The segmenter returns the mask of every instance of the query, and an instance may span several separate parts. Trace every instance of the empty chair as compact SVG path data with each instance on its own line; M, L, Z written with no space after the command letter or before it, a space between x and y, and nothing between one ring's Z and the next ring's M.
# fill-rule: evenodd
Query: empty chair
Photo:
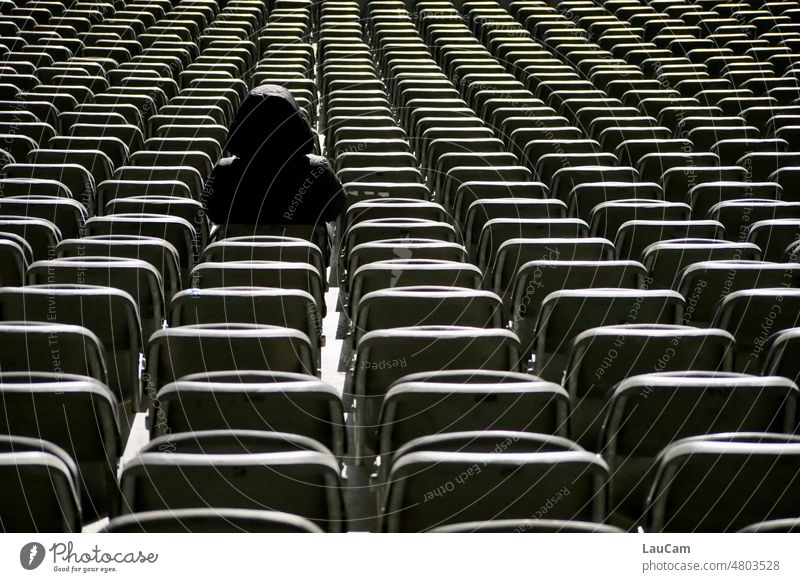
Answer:
M747 238L749 227L752 223L763 220L782 219L795 219L800 218L800 202L791 202L763 199L742 199L718 203L710 208L708 217L721 223L725 228L725 235L728 240L743 241Z
M113 393L103 384L89 377L70 374L61 371L37 372L7 372L4 364L0 385L2 414L0 414L0 434L18 435L48 441L65 450L76 462L79 468L76 479L80 493L82 523L86 524L108 515L117 497L116 475L118 462L122 451L116 413L117 401ZM60 343L64 351L60 357L66 358L68 345ZM50 360L49 350L43 354ZM3 345L3 354L10 353ZM67 505L63 511L70 511ZM41 422L44 417L48 422Z
M71 238L78 237L83 229L87 214L85 207L75 200L57 197L31 195L33 196L6 197L0 200L0 215L13 215L44 219L53 223L64 238Z
M0 215L0 233L15 235L20 237L27 242L35 260L44 259L49 256L62 237L60 232L54 224L48 220L11 215L4 216Z
M644 182L593 182L576 185L569 194L569 201L570 215L588 221L592 211L597 205L611 201L639 199L648 200L661 200L665 197L659 184Z
M792 357L796 352L797 347L800 342L800 328L790 328L774 334L771 338L771 343L764 366L763 373L771 375L778 375L792 380L796 382L800 381L800 367Z
M188 374L204 371L255 370L295 372L315 374L316 366L308 336L296 330L269 325L224 323L188 325L160 330L151 336L147 350L147 363L146 390L152 399L161 387Z
M663 173L660 180L664 190L666 200L674 202L685 202L689 191L694 187L700 184L710 182L745 182L747 178L747 169L737 166L705 166L687 165L683 166L671 167Z
M307 292L297 289L280 289L265 287L226 287L224 288L194 289L182 291L174 296L171 301L168 319L171 327L186 325L212 323L247 323L273 325L295 329L304 333L309 337L315 358L319 359L322 336L321 318L314 297Z
M97 336L86 327L42 321L5 321L0 324L0 342L2 346L2 359L0 363L3 372L30 372L75 374L89 377L103 384L108 384L108 376L102 344Z
M611 239L615 238L620 226L630 220L685 220L690 218L691 210L688 204L649 199L637 199L633 198L602 202L591 209L588 219L590 223L592 236L601 236Z
M280 512L251 509L202 508L147 511L139 512L113 518L103 529L103 533L283 533L322 533L322 529L307 519L299 516Z
M694 217L698 219L705 218L713 206L721 202L748 198L770 200L780 200L782 193L782 189L777 183L763 182L708 182L695 186L689 190L685 201L692 207Z
M659 241L676 239L689 238L719 239L723 237L724 228L719 222L710 220L633 220L623 223L620 227L614 242L617 258L639 260L642 256L643 252L649 245Z
M800 219L772 219L755 222L750 226L747 237L747 241L755 244L761 248L764 260L775 261L783 260L786 251L790 244L796 243L800 238Z
M758 373L762 368L767 355L768 342L770 337L784 330L797 327L800 323L800 290L783 287L741 290L729 294L722 299L716 313L713 325L729 331L736 338L736 348L734 365L737 372Z
M796 490L800 478L800 440L795 436L766 433L720 433L722 434L686 438L671 444L658 457L653 484L648 497L645 525L648 532L716 532L737 531L748 525L761 521L794 517L800 514L800 499L786 492Z
M34 321L67 324L84 327L94 333L102 348L103 361L107 367L108 384L130 415L138 410L141 394L139 375L140 354L143 352L140 321L136 304L131 296L124 291L107 287L100 287L85 285L30 285L19 288L0 288L0 319L7 321ZM86 372L72 370L78 373Z
M580 289L555 291L546 296L541 306L535 331L532 338L521 338L525 345L531 345L535 354L533 369L536 374L544 379L561 382L563 372L567 369L569 352L573 341L581 333L592 328L611 325L643 323L656 324L674 324L683 311L684 299L674 291L637 290L633 289Z
M334 389L313 376L283 372L262 372L245 370L240 372L207 372L191 374L163 387L156 397L159 407L153 412L150 428L153 437L185 432L226 429L272 431L299 434L313 439L328 448L339 459L346 451L343 408L340 398Z
M654 461L659 452L674 441L686 437L724 432L762 432L789 433L793 430L798 396L797 387L785 378L751 376L740 374L712 372L667 372L636 376L620 382L609 396L603 430L602 450L612 472L610 513L617 515L617 520L629 527L641 521L646 496L654 475Z
M235 509L271 510L292 513L308 519L325 531L339 532L345 529L338 463L332 455L322 450L287 448L282 452L269 436L277 433L258 433L237 437L237 433L206 431L193 434L185 447L177 442L175 451L160 451L151 445L124 466L120 477L121 515L146 511L219 507Z
M754 181L762 181L766 180L774 173L783 167L794 166L800 165L800 152L754 151L743 156L736 163L748 168L749 177Z
M500 299L491 292L447 286L403 286L371 291L359 297L357 310L353 313L352 340L355 346L363 334L377 330L418 325L460 325L472 327L502 328L500 316Z
M509 431L532 432L562 436L566 435L567 394L561 387L540 380L534 376L510 372L495 372L483 370L454 370L417 373L404 376L393 383L383 400L379 425L379 437L380 472L384 479L388 475L392 457L403 445L426 435L464 431Z
M161 329L164 318L164 301L161 277L157 269L145 261L118 257L76 256L35 262L29 268L27 274L27 283L33 285L74 284L82 284L114 287L128 293L136 302L142 327L142 337L146 338L157 329Z
M570 520L539 519L494 519L486 521L459 523L429 529L429 533L624 533L620 528L605 524ZM544 513L540 511L535 516Z
M5 233L0 232L0 285L5 286L19 286L24 283L25 275L29 262L32 258L32 252L29 245L23 238L13 234Z
M605 484L609 476L604 461L568 441L540 435L540 449L548 452L505 453L487 452L460 452L428 450L425 442L418 443L414 451L401 455L393 464L382 517L383 529L390 532L418 532L452 523L493 519L525 519L535 515L549 501L553 507L548 513L549 518L603 522L605 518Z
M589 227L587 223L580 219L521 219L513 218L507 219L500 218L487 221L482 230L477 246L476 257L478 266L485 269L493 264L498 250L504 242L516 238L534 239L539 238L579 238L588 236Z
M401 254L399 258L369 262L360 266L350 278L346 296L341 297L347 315L353 320L358 314L361 298L368 293L389 288L417 286L447 286L466 289L480 289L481 271L470 263L439 259L414 258L411 252Z
M515 335L507 330L485 329L457 326L422 326L373 331L364 335L358 344L352 377L352 393L355 398L356 460L362 462L368 451L367 447L378 421L381 404L388 389L395 380L410 373L447 369L480 368L499 371L516 371L519 366L519 342Z
M47 441L26 437L1 435L0 440L0 469L5 489L0 499L0 529L5 533L29 533L33 532L66 533L81 532L81 510L78 479L79 475L76 463L62 448ZM30 503L33 498L37 503Z
M740 290L786 286L787 287L800 287L800 265L789 263L773 263L757 261L716 260L693 263L687 266L682 272L677 290L690 301L683 318L684 324L702 327L709 326L714 319L720 303L728 294Z
M738 531L741 533L800 533L800 519L794 518L788 518L786 519L779 519L759 522L748 526Z
M195 262L195 256L198 239L197 232L194 225L185 219L175 216L140 213L127 213L100 217L96 216L86 221L86 232L91 236L127 235L142 236L150 236L162 239L172 244L179 254L181 273L184 284L188 284L191 269Z
M318 312L324 316L326 312L323 295L324 291L324 283L317 268L307 263L298 262L268 261L240 261L206 262L198 264L190 273L195 287L203 289L229 287L270 287L301 290L310 294L314 299Z
M761 251L757 246L751 243L738 243L713 239L674 239L654 243L645 248L642 254L642 262L647 269L648 275L644 282L645 288L662 289L677 289L682 277L684 269L690 265L705 261L747 261L760 259Z
M570 426L573 439L589 450L597 450L606 400L617 383L630 376L653 371L693 370L728 371L732 369L734 340L730 334L721 330L698 329L684 326L670 325L630 324L605 326L586 330L575 337L569 350L569 359L563 384L569 393L573 408L570 418Z
M296 237L260 235L253 236L229 237L212 243L205 247L201 256L201 262L252 261L278 261L308 263L315 267L321 274L325 270L325 259L320 248L312 242Z
M586 260L559 260L560 254L524 264L518 270L513 291L511 320L512 328L526 342L523 346L526 358L534 348L529 341L533 336L542 304L551 293L567 289L585 289L595 287L636 289L646 274L644 267L639 263L632 261Z

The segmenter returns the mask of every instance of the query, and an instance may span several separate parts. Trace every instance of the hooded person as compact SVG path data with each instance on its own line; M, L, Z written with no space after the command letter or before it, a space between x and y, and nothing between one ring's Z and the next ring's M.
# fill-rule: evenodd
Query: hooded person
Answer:
M283 87L272 85L263 85L251 90L242 104L230 128L225 148L226 156L219 160L206 183L207 213L210 219L218 224L259 224L264 225L287 224L323 224L336 218L344 206L345 197L341 184L325 158L313 154L316 136L291 93Z

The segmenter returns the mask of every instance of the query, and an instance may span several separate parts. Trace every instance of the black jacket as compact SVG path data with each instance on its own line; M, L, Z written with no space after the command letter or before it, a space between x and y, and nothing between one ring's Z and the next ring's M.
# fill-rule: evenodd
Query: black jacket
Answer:
M344 207L345 197L341 184L325 158L313 154L315 135L289 91L279 86L263 85L251 91L241 106L231 127L225 149L229 156L218 161L206 184L205 191L208 217L216 223L261 224L320 224L335 219Z

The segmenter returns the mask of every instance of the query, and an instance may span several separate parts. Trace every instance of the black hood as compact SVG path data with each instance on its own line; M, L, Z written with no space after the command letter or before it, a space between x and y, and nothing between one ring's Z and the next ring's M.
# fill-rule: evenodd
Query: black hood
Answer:
M289 91L281 86L265 84L251 90L241 105L230 128L229 135L225 148L229 153L243 159L262 159L274 163L279 158L287 161L291 158L314 152L313 142L314 134L301 109Z

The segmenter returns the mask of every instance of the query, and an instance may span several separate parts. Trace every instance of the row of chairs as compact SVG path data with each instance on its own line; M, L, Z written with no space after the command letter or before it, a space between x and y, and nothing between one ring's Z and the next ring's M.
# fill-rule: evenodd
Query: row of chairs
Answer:
M652 531L735 531L765 517L794 515L797 499L784 493L797 485L797 437L785 434L787 415L795 412L798 387L786 379L714 374L654 374L638 376L620 384L605 427L608 442L602 459L557 434L531 432L562 423L564 398L558 387L524 375L465 370L406 376L395 385L385 411L388 422L382 434L385 458L380 468L389 478L382 484L382 527L388 531L421 531L463 522L531 517L571 521L603 522L610 513L619 525L627 519ZM19 466L23 450L32 479L15 479L26 486L23 495L41 494L33 511L20 506L4 511L5 518L34 518L29 527L75 530L81 522L80 485L116 504L113 513L133 516L112 520L107 529L126 532L139 512L179 510L173 517L179 524L183 511L207 507L252 509L267 507L302 517L314 524L310 531L342 531L344 517L339 463L328 447L296 430L306 428L318 438L342 438L341 418L329 404L340 402L332 389L307 376L258 373L200 373L165 387L165 409L157 417L155 436L121 472L118 499L115 495L113 416L99 384L87 378L6 373L2 385L4 399L15 413L12 429L24 426L32 413L55 412L44 442L25 436L4 437L0 466ZM66 406L97 415L102 447L85 434L77 441L67 419L54 411ZM498 391L502 399L523 401L537 408L508 407L485 428L479 413ZM420 418L404 417L409 410L420 410L432 420L453 422L447 433L424 437L428 424ZM274 433L246 429L265 420L258 413L275 422ZM684 435L701 434L730 425L739 432L680 438ZM726 483L725 503L714 502L719 483ZM687 419L677 428L663 408ZM37 463L46 469L47 481L35 481ZM249 399L258 393L263 404L255 411ZM773 427L774 433L745 432L757 427ZM507 429L522 421L524 433ZM284 422L294 434L277 432ZM221 397L218 411L207 405ZM166 427L192 431L164 433ZM706 395L698 402L698 388Z
M269 14L246 0L186 0L145 10L125 49L158 69L144 84L160 115L179 103L188 126L210 111L201 127L226 127L247 87L267 81L286 85L324 130L324 146L348 192L348 209L337 223L330 284L338 285L344 395L319 380L328 246L319 229L225 227L203 235L175 201L148 216L106 211L129 198L95 193L80 229L63 238L48 220L12 217L7 240L23 250L17 286L0 291L3 390L10 450L1 464L15 471L21 450L36 452L31 478L48 478L8 496L3 528L71 530L110 514L109 531L235 528L276 531L342 531L348 528L344 497L374 491L382 531L604 530L693 531L735 531L760 521L800 516L794 498L781 494L796 487L797 374L790 356L798 340L795 239L798 223L789 189L792 162L791 130L750 99L772 99L780 116L794 113L783 80L748 83L730 52L711 54L691 24L681 29L630 0L606 3L523 1L504 8L493 2L417 2L412 17L403 2L277 2ZM116 474L133 415L147 408L151 441ZM224 136L183 139L214 162ZM724 38L755 63L780 54ZM183 157L200 175L199 205L209 168L188 148ZM37 514L18 502L33 492L47 501ZM75 419L104 419L74 441ZM375 467L371 488L354 485L356 474ZM745 14L760 36L770 34L759 14ZM58 421L43 431L35 419L50 409ZM746 108L725 116L731 90ZM207 82L206 102L190 102L200 81ZM142 145L158 136L141 120ZM127 78L108 68L109 87ZM157 76L172 90L150 91ZM744 211L756 227L739 228ZM99 299L110 307L86 315ZM730 484L718 504L720 482ZM786 522L753 528L794 527Z

